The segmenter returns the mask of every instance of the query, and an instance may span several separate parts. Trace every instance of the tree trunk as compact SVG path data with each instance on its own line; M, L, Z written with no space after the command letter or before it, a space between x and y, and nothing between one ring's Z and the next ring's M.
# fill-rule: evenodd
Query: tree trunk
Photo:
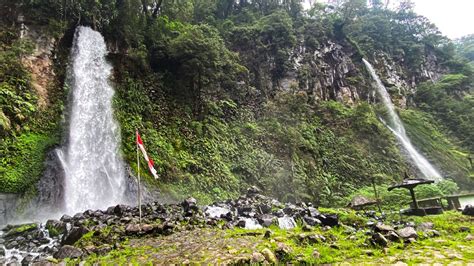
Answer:
M158 0L158 2L157 2L152 15L153 18L156 18L157 16L163 1L164 0Z

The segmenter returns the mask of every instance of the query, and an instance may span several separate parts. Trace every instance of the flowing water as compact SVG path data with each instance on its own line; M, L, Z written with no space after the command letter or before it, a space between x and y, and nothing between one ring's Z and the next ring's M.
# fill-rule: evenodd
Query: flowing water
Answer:
M213 218L219 218L223 215L225 215L232 211L231 210L227 208L216 206L208 206L205 210L205 214L210 217Z
M286 216L278 218L278 222L279 228L284 229L291 229L296 227L296 223L294 219L293 218L288 216Z
M253 230L257 229L261 229L263 228L258 222L255 218L243 218L243 219L245 222L245 229Z
M386 123L387 127L390 129L400 142L407 152L409 156L419 170L424 176L426 178L438 181L442 179L441 175L438 172L428 161L426 158L417 151L406 134L405 129L402 122L396 112L394 106L392 102L389 94L371 64L363 58L363 61L367 69L376 83L376 88L379 95L384 105L387 109L388 113L388 123Z
M119 145L120 141L119 128L113 116L112 101L114 91L109 82L109 78L112 68L105 58L107 51L103 36L99 33L87 27L78 27L75 33L72 51L72 64L68 74L72 91L70 105L69 129L65 146L57 151L65 173L65 186L64 190L65 212L71 214L89 209L101 209L119 203L126 203L126 191L127 183L123 161L120 155Z

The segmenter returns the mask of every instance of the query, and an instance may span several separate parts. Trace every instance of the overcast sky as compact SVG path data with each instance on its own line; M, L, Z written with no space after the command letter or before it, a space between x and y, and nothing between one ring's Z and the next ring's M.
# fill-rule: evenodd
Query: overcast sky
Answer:
M415 6L415 11L431 20L439 28L442 33L452 39L461 37L465 35L474 33L474 0L414 0Z
M415 4L415 10L417 13L426 17L438 27L442 33L452 39L458 38L470 34L474 34L474 0L412 0ZM306 0L305 7L312 0ZM325 2L328 0L318 0L317 1ZM397 0L392 0L391 3L397 2Z

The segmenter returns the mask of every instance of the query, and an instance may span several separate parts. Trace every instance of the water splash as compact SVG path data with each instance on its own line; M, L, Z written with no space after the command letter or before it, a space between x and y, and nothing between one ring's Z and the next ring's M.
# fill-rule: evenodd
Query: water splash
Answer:
M293 218L288 216L286 216L278 218L278 222L279 228L284 229L291 229L296 227L296 223L294 219Z
M428 161L425 157L418 152L411 142L407 135L404 127L402 122L396 112L393 104L391 100L390 96L385 87L376 73L374 69L370 63L364 59L362 59L367 69L376 83L376 87L377 91L380 96L382 101L388 112L388 117L389 121L385 124L393 133L397 138L406 150L409 156L413 161L416 166L424 176L426 178L438 181L443 179L438 172Z
M246 218L242 219L245 221L245 229L253 230L258 229L262 229L263 227L259 224L257 220L253 218Z
M101 209L119 203L126 203L126 177L123 162L120 156L119 143L120 143L119 128L113 117L112 102L114 91L109 82L109 78L112 68L106 61L105 57L107 53L105 42L101 34L87 27L78 27L75 33L72 54L72 66L68 74L71 81L72 92L69 128L66 146L57 151L65 173L65 212L72 214L89 209Z
M216 206L208 206L205 211L205 214L210 217L213 218L219 218L223 215L225 215L232 211L231 210L227 208Z

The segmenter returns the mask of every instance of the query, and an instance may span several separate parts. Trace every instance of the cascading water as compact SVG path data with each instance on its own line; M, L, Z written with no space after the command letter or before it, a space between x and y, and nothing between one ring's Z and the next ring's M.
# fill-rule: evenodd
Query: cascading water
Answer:
M114 91L108 80L112 69L111 65L107 63L105 57L107 53L105 42L101 34L87 27L78 27L75 33L72 51L72 65L68 74L71 82L72 91L69 127L66 146L57 151L65 173L64 203L66 212L71 214L89 209L100 209L119 203L126 203L126 176L123 162L120 156L119 143L120 143L119 128L113 117L112 102Z
M370 63L364 59L362 59L367 69L376 83L376 87L377 91L381 98L384 105L388 111L388 117L389 121L386 125L393 133L395 135L406 150L408 154L425 178L432 179L438 181L442 179L441 175L438 172L428 161L426 158L417 151L406 134L405 129L402 122L396 112L393 104L391 100L390 96L385 87L376 73L374 69Z

